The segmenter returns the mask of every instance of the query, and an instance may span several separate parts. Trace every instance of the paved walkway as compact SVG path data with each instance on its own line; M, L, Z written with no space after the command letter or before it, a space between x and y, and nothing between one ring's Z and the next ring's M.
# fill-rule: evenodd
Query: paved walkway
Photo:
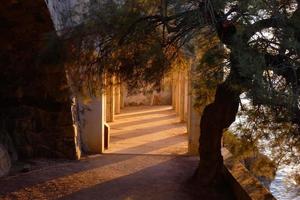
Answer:
M142 107L129 107L122 110L122 114L116 115L114 123L110 123L111 131L111 136L110 147L105 153L128 154L141 154L164 155L180 155L187 154L188 144L187 132L185 123L180 123L179 120L171 106L144 106Z
M197 157L177 156L141 155L102 155L80 161L67 163L43 169L0 180L0 199L18 199L22 200L49 199L88 200L197 200L220 200L225 199L232 200L225 191L216 191L212 189L199 187L190 180L198 163Z
M233 199L225 188L221 192L211 188L204 188L199 186L191 179L197 167L199 161L199 157L192 157L180 155L186 153L187 147L187 138L184 124L180 124L170 107L153 107L150 109L145 107L143 110L134 109L126 110L123 114L118 116L116 123L111 124L113 132L111 149L108 154L91 156L80 161L71 161L62 163L58 163L53 166L6 178L0 180L0 199L6 200L15 199L25 200L46 199L91 200L224 200L231 200Z

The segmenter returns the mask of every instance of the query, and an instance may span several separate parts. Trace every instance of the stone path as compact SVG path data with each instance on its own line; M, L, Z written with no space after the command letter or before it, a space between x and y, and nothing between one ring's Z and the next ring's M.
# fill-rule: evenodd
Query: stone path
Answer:
M218 191L208 188L198 187L190 180L197 166L198 161L197 157L177 156L141 155L101 155L80 161L57 165L52 167L39 170L0 180L0 199L18 199L22 200L37 199L43 199L98 200L192 200L196 199L211 200L233 199L224 191Z
M187 132L185 123L180 123L179 120L171 106L144 106L142 107L129 107L122 110L122 114L116 115L115 122L109 124L111 128L111 136L110 147L105 153L128 154L141 154L164 155L180 155L187 154L188 144Z
M97 200L215 200L231 200L233 199L229 191L225 188L218 191L212 188L205 188L198 186L192 178L200 158L181 155L186 153L187 149L187 139L185 125L179 123L173 111L168 107L157 107L150 110L146 108L143 110L131 109L118 116L116 123L111 124L113 132L111 149L105 154L101 155L91 156L79 161L73 161L58 163L56 165L18 175L13 177L8 177L0 180L0 199L6 200L15 199L25 200L40 199Z

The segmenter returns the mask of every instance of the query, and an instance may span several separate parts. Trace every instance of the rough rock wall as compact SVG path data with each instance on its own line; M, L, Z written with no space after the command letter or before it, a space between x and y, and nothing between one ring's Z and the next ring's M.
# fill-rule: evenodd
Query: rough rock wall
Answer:
M14 160L41 156L44 157L53 157L76 158L74 132L70 107L71 103L64 67L57 64L54 66L50 56L47 62L38 62L39 55L44 51L46 35L51 32L54 33L53 25L44 0L6 0L0 3L0 66L1 71L0 76L0 143L4 144Z

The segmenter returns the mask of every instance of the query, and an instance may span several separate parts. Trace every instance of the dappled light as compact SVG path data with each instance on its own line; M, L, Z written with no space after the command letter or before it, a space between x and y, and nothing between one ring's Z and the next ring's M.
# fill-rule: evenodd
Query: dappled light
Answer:
M121 0L5 0L0 5L0 67L0 199L48 199L161 200L211 200L258 199L299 200L300 182L300 0Z
M128 107L122 110L122 114L116 116L115 121L116 122L110 123L111 129L111 141L110 148L104 153L133 154L146 154L169 155L178 155L187 154L188 146L186 124L180 122L179 118L176 115L171 106L154 106L152 107Z

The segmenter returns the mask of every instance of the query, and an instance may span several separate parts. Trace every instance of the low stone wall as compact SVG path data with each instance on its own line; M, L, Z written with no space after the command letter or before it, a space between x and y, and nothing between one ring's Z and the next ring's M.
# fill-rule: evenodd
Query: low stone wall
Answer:
M223 153L225 167L224 172L226 174L231 185L231 187L234 192L235 196L237 200L275 200L275 199L271 193L252 175L238 160L234 159L232 155L227 149L223 148L222 151L222 155Z

